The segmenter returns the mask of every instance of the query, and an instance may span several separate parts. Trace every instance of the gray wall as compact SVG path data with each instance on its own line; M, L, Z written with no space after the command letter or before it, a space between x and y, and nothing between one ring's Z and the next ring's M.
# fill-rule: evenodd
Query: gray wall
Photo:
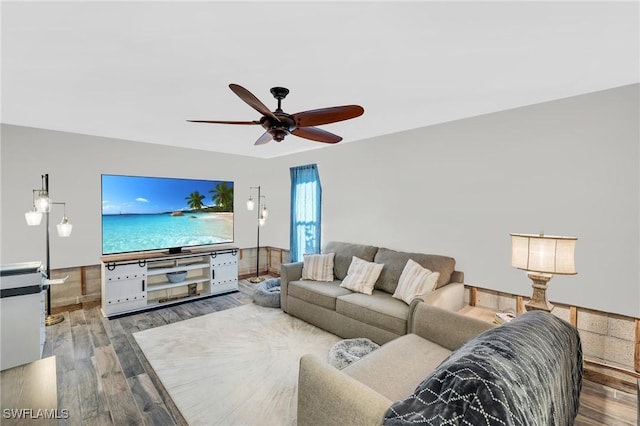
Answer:
M0 259L2 264L45 259L45 226L27 227L23 214L32 207L32 189L41 188L40 174L49 173L51 200L67 202L66 213L74 227L71 238L58 238L54 225L60 221L63 213L62 206L54 206L51 213L51 267L58 268L100 264L101 251L101 173L229 180L235 182L235 245L242 247L255 247L255 215L246 211L244 202L248 196L249 186L257 185L257 169L262 161L253 158L194 150L180 149L166 146L7 125L2 124L1 138L1 206L0 220L2 234L0 250Z
M72 239L52 238L52 268L98 263L100 252L100 173L112 173L229 179L236 181L236 243L241 247L255 247L255 217L243 209L250 185L261 184L271 214L261 233L262 244L288 248L289 204L289 166L318 162L323 188L323 241L339 240L373 244L403 250L446 254L455 257L469 284L527 296L531 294L530 282L525 273L510 267L510 232L577 235L576 263L578 276L556 276L550 281L549 298L556 301L640 318L639 223L639 84L545 103L268 160L263 160L3 125L1 153L2 157L1 262L6 263L43 258L43 227L27 228L22 215L31 206L31 189L39 187L40 173L50 173L53 198L68 202L67 214L75 227ZM296 143L292 137L283 143Z
M325 242L334 239L379 245L402 250L447 254L456 258L459 269L465 272L466 282L482 287L530 296L532 289L525 273L510 266L510 232L578 236L576 252L577 276L556 276L550 281L549 298L554 301L640 317L639 230L639 84L438 125L273 160L273 188L289 184L288 167L314 162L318 163L323 189L323 233ZM272 245L287 245L287 233L270 234ZM280 227L288 225L286 213L271 215Z

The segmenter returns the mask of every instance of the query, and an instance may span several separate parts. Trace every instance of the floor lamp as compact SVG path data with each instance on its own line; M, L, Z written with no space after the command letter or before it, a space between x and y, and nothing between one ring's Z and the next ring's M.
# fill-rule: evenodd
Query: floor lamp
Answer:
M33 209L25 214L25 218L28 226L36 226L41 224L43 214L45 216L46 234L46 275L45 284L47 291L47 315L44 322L48 326L62 322L65 318L61 315L55 316L51 314L51 298L50 285L57 284L63 283L66 279L58 280L51 280L50 253L50 214L51 206L55 204L64 206L64 213L61 221L57 226L58 237L69 237L72 230L72 226L68 221L66 214L66 203L62 202L53 202L49 197L49 183L48 174L41 175L42 183L41 188L32 190L33 198Z
M260 185L255 187L250 187L250 192L253 190L257 190L258 211L257 222L257 235L256 258L256 277L249 279L250 282L254 283L258 283L264 280L259 275L260 244L260 229L264 224L266 220L268 213L266 205L262 200L265 196L261 195L261 189ZM250 193L247 203L247 208L249 211L253 211L255 207L255 203Z

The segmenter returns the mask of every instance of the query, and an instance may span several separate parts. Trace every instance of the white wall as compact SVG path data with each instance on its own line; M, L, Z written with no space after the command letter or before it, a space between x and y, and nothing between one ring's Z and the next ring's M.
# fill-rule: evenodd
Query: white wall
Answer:
M244 202L249 194L248 186L257 185L257 167L262 161L253 158L113 139L30 128L3 124L0 149L1 161L1 198L0 229L1 233L0 260L2 264L45 259L45 228L43 224L37 227L27 227L23 214L32 207L32 190L41 187L41 174L49 173L51 200L66 202L66 213L74 227L71 238L58 238L54 225L62 218L62 206L53 206L51 214L51 267L58 268L100 264L101 251L101 173L229 180L235 182L235 245L242 247L255 247L255 216L246 211Z
M323 241L338 240L373 244L402 250L446 254L457 258L458 269L465 272L466 282L482 287L530 296L531 284L525 273L510 267L510 232L577 236L576 261L578 276L555 276L550 282L549 295L551 300L640 318L639 232L639 84L448 123L272 160L269 185L276 188L289 184L288 167L318 162L323 190ZM287 246L288 233L274 231L288 224L288 214L270 216L268 240L275 246Z
M249 186L261 184L271 214L261 233L261 244L287 248L289 243L289 167L318 162L323 188L323 239L373 244L401 250L446 254L455 257L469 284L529 296L531 292L530 282L523 272L510 267L510 232L558 234L577 236L576 263L578 275L553 277L549 291L551 300L640 318L639 223L639 85L635 85L438 125L269 160L265 160L3 125L1 148L1 263L44 259L44 227L25 227L23 214L31 205L31 189L40 187L40 173L50 173L52 198L68 202L67 213L75 229L71 239L52 238L52 268L96 264L100 255L100 173L111 173L225 179L236 181L236 244L241 247L255 247L255 217L243 209ZM282 143L296 143L292 136ZM68 153L69 160L57 153Z

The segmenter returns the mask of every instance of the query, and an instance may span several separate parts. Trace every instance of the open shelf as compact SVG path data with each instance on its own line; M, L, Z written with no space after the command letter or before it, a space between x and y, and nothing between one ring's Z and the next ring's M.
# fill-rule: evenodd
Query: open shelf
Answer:
M208 282L211 280L207 277L199 277L201 278L186 279L178 283L172 283L168 281L164 281L157 283L149 283L147 287L147 292L163 290L179 287L185 286L191 284L195 284L203 282Z
M199 263L184 264L176 266L166 267L168 266L158 266L156 267L152 266L148 267L148 271L147 272L148 276L159 275L165 274L170 272L181 271L188 271L207 268L211 267L209 263L201 263L197 262Z

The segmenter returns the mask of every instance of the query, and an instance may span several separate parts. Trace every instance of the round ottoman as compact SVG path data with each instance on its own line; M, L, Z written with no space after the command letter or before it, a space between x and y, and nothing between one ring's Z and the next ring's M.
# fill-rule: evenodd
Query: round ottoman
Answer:
M328 362L336 368L341 369L356 361L380 347L381 346L367 338L355 338L340 341L330 348L328 356Z
M255 304L266 307L280 308L280 295L281 291L280 282L280 278L271 278L273 279L268 279L257 285L254 291L253 298Z

